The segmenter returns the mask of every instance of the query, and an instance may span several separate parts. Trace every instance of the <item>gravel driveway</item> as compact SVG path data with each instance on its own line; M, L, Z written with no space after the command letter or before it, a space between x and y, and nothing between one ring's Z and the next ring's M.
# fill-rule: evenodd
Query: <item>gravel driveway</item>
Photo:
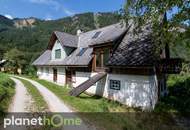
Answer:
M68 106L67 107L63 101L62 101L53 93L44 86L37 82L30 79L17 76L12 76L14 77L26 80L33 84L38 90L44 98L44 99L47 103L50 111L53 112L64 112L66 115L69 112L73 112ZM16 96L18 96L18 98L15 102L19 104L21 103L20 99L24 100L25 98L27 99L31 99L27 97L22 97L25 96L26 96L27 91L23 84L18 80L14 78L11 78L17 83L16 88L20 90L16 91ZM91 124L82 121L82 124L78 126L64 126L63 129L64 130L96 130L96 127L95 127ZM69 116L70 117L76 118L77 116L76 117L75 113L70 113ZM23 103L21 106L27 105Z
M53 93L44 86L37 82L26 78L15 76L15 77L23 79L28 81L34 85L38 90L44 98L44 99L47 103L49 107L49 110L52 112L72 112L72 110L68 107L67 107L63 101L62 101Z

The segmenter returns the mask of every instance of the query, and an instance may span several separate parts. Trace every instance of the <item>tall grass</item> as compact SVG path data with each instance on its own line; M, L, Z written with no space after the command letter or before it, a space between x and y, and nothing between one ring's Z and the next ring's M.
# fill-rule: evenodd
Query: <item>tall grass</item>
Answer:
M11 99L15 92L14 87L14 83L6 74L0 73L0 113L1 115L5 113L6 112L7 112L9 105L11 101Z
M189 115L190 111L190 74L184 74L182 75L171 75L168 79L167 86L168 84L169 95L161 99L156 108L155 111L170 112L174 112L185 115Z

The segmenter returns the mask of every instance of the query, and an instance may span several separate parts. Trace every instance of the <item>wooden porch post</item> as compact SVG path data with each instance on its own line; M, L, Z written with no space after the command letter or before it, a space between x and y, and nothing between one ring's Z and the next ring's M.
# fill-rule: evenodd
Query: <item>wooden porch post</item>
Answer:
M105 67L104 66L104 62L103 64L104 58L103 59L104 55L103 57L104 52L105 51L101 50L101 68Z
M96 67L96 53L94 51L93 56L93 60L92 67L92 71L95 71Z

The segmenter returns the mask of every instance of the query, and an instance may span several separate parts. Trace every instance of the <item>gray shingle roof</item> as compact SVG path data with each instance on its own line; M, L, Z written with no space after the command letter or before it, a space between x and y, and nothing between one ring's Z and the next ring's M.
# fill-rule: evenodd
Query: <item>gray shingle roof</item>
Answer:
M48 65L46 64L50 61L51 57L51 50L46 50L40 57L33 62L33 65L39 65L37 66L44 65Z
M91 56L93 49L88 47L90 46L89 45L99 44L104 43L110 41L110 42L115 40L117 38L123 33L126 31L125 26L119 23L117 24L111 25L106 27L83 33L78 36L76 36L62 32L55 31L54 33L58 40L61 42L62 46L73 47L77 49L69 56L62 60L51 60L51 50L48 50L43 53L36 61L34 61L33 65L61 65L65 66L69 65L78 66L87 66L90 62L92 59L92 54ZM89 48L80 56L78 55L80 51L80 48ZM93 38L93 37L97 32L101 32L98 36ZM50 48L47 49L51 49L51 46Z
M114 52L112 56L113 57L110 57L108 64L108 66L121 66L125 67L132 66L150 66L154 65L157 59L155 53L155 46L152 41L151 38L151 29L150 25L148 25L144 26L141 30L136 33L134 31L134 26L132 25L129 30L124 37L122 41Z
M78 37L67 33L56 31L54 32L60 42L61 42L62 46L73 47L77 48L78 44Z
M69 65L73 66L71 65L76 66L76 65L79 66L87 66L90 62L92 59L92 55L91 55L93 50L92 48L88 48L83 54L82 56L78 56L79 52L80 52L80 48L77 48L71 55L62 60L51 61L47 63L49 64L47 65L63 65L67 66Z
M103 28L98 29L84 33L80 34L79 37L79 46L86 47L90 45L98 45L103 43L112 42L122 35L126 30L125 24L121 23L116 23L118 24L112 24L114 25L107 26ZM98 36L94 38L93 39L94 35L98 32L100 32Z
M88 66L88 65L92 58L92 54L91 56L93 49L91 48L87 48L87 49L83 54L82 56L78 56L79 52L80 52L80 48L77 49L69 56L62 60L51 60L51 50L48 50L43 53L38 59L33 62L33 65L40 66L46 65L48 66L52 66L56 65L60 66L61 65L66 66L70 65L77 66Z
M110 66L122 66L126 67L131 66L151 66L156 62L155 51L154 52L155 47L151 39L151 32L152 34L151 26L149 25L144 26L143 28L135 33L136 28L134 27L133 22L130 22L128 27L126 30L126 27L119 23L99 29L80 34L79 36L75 36L68 34L60 32L54 32L58 39L59 39L63 46L76 47L77 47L72 54L64 59L60 60L51 60L51 50L47 50L32 64L37 65L49 65L76 66L87 66L90 62L92 60L92 56L93 48L89 48L90 45L100 45L100 44L113 41L120 37L123 33L125 35L124 36L118 46L113 53L109 60L107 65ZM87 48L82 55L79 55L81 48Z

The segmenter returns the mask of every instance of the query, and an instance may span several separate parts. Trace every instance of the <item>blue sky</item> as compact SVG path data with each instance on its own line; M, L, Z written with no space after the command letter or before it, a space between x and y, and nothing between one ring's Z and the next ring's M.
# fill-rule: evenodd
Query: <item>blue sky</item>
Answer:
M17 17L22 18L31 17L35 17L48 20L61 18L66 16L70 16L76 14L86 12L101 12L116 11L122 8L125 0L0 0L0 14L11 18L11 17L15 18Z

